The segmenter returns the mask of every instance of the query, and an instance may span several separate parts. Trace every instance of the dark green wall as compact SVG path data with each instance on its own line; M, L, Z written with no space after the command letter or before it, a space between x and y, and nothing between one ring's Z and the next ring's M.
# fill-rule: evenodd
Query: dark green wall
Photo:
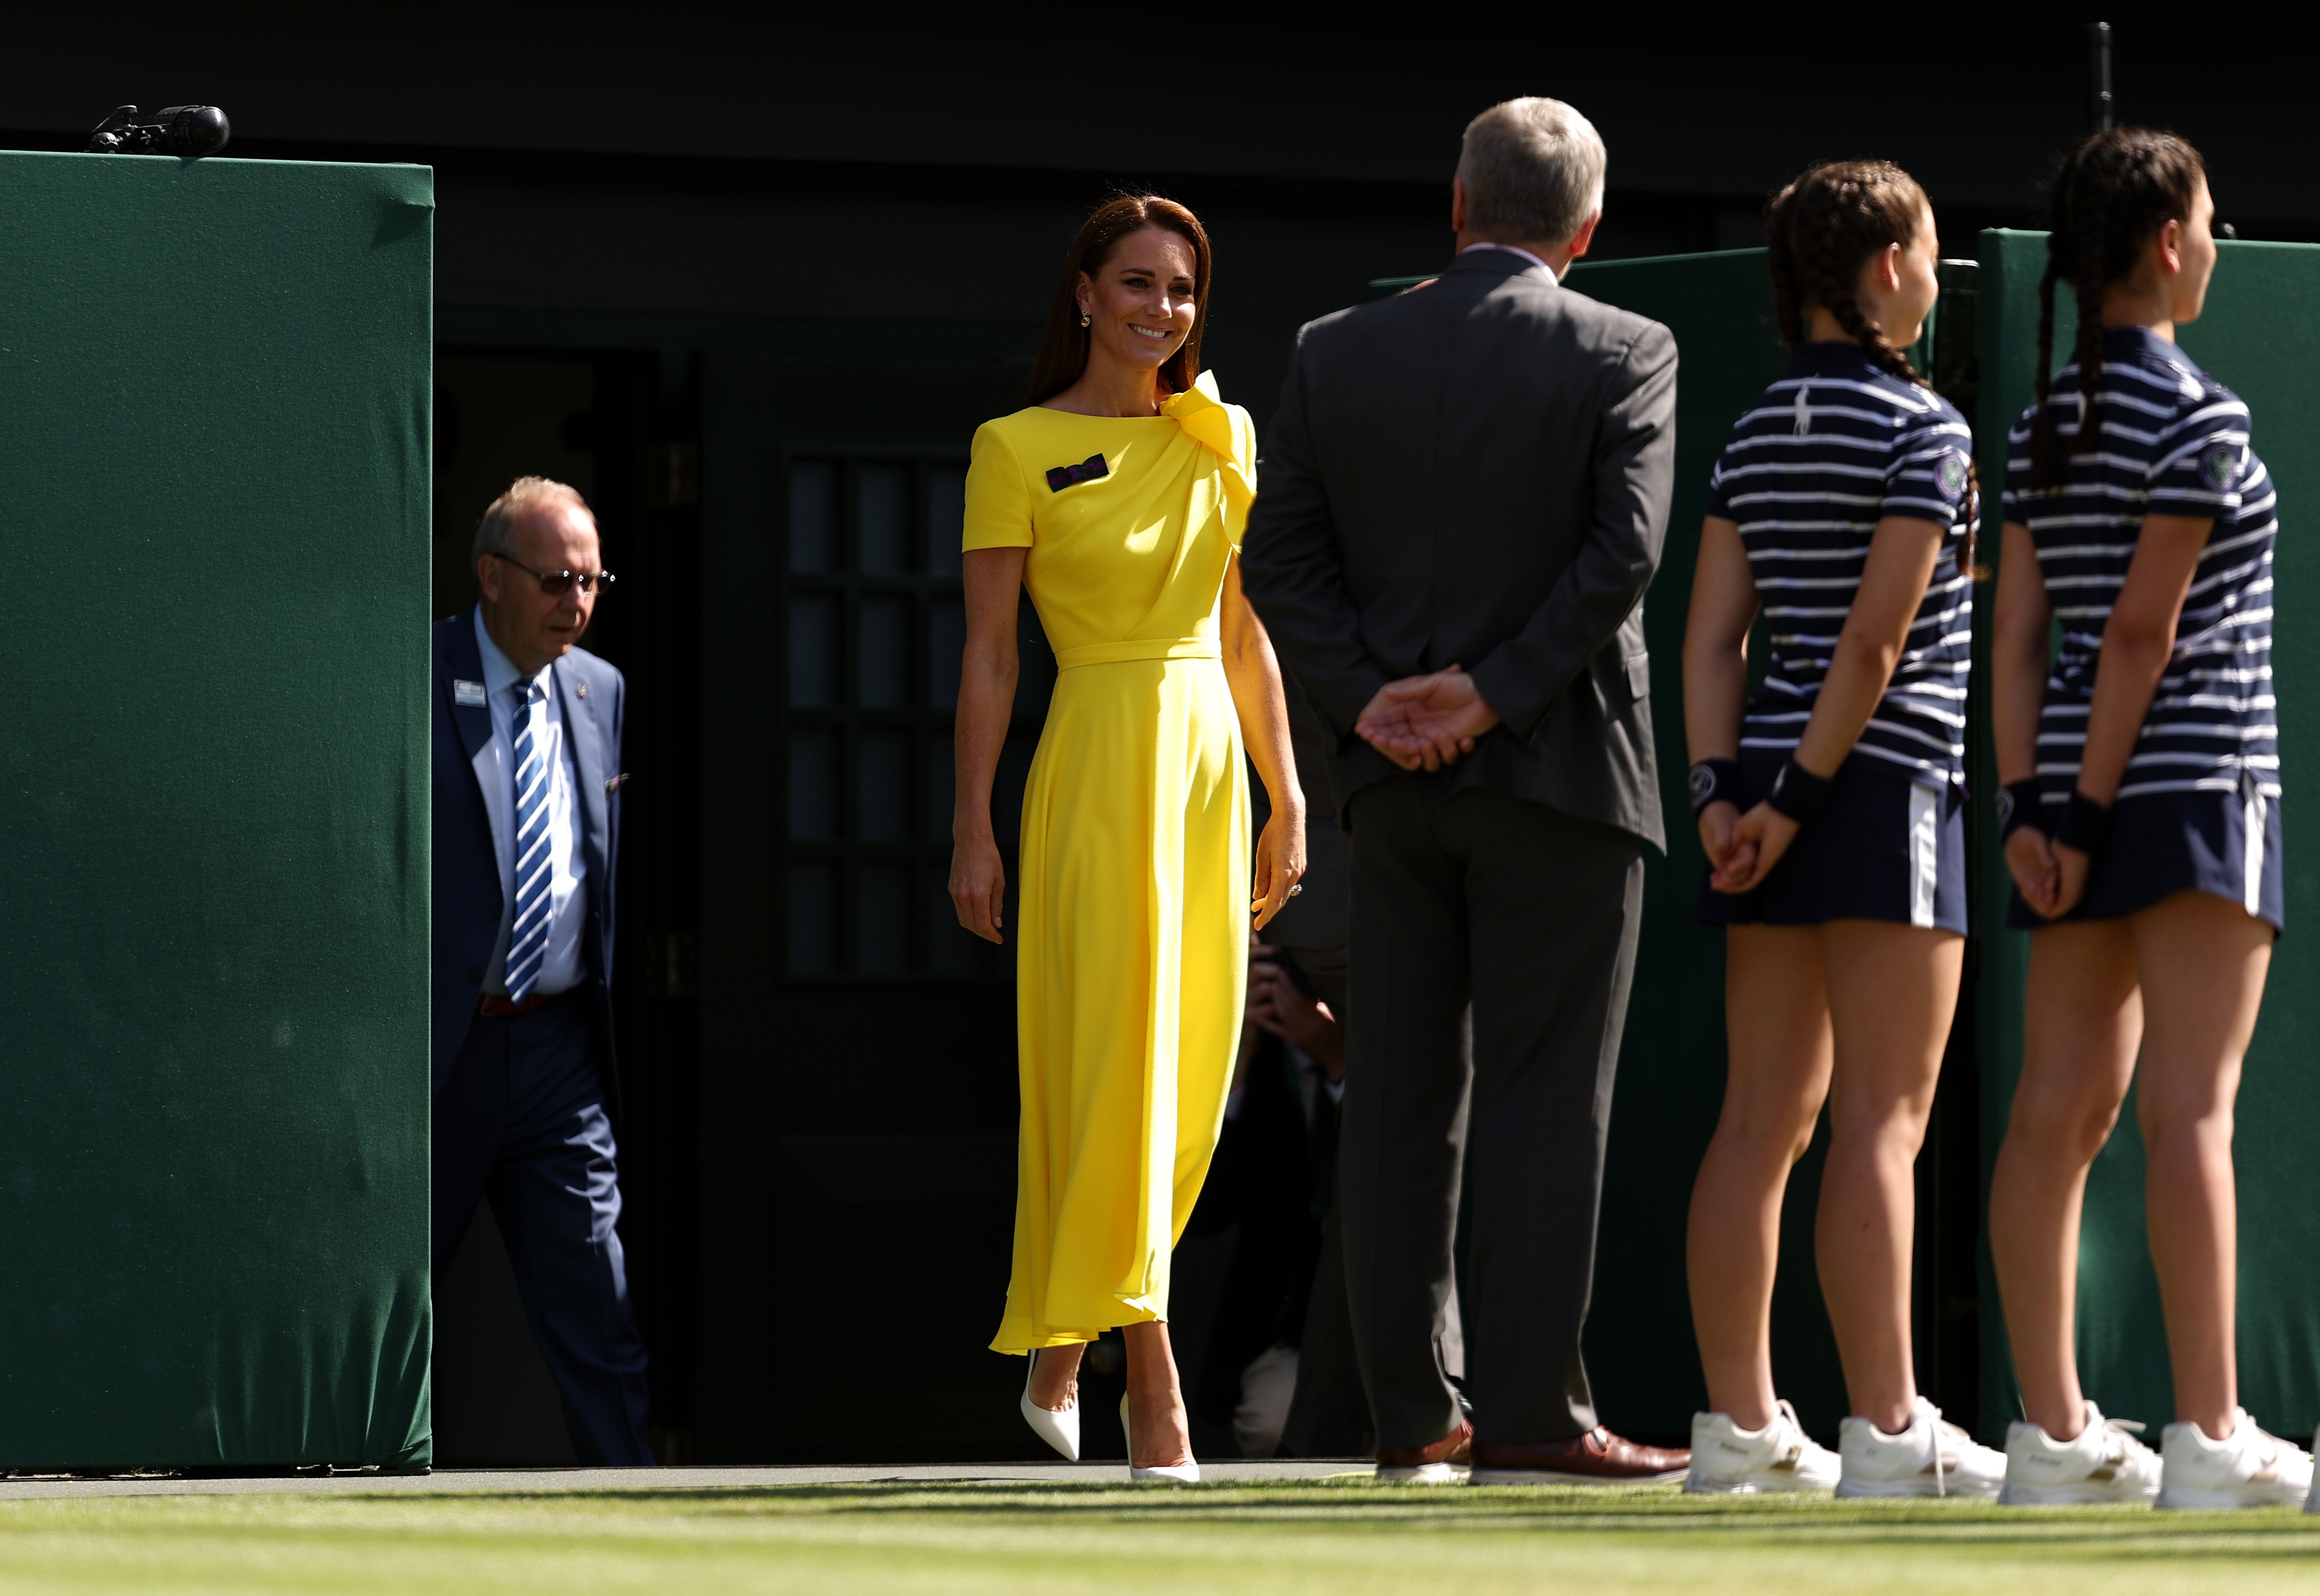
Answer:
M8 730L0 755L0 1469L425 1462L428 1456L428 515L432 189L424 168L0 153L0 628L10 658Z
M2313 1061L2320 1042L2320 838L2301 785L2306 754L2320 735L2320 634L2297 619L2320 612L2320 557L2302 539L2306 506L2320 497L2320 246L2225 241L2203 317L2180 331L2181 348L2251 405L2254 445L2279 483L2281 530L2277 550L2274 662L2283 763L2288 933L2279 941L2239 1099L2235 1147L2240 1208L2239 1338L2241 1401L2270 1428L2292 1437L2309 1434L2320 1412L2320 1211L2313 1204L2315 1147L2320 1147L2320 1083ZM2079 1356L2087 1393L2108 1412L2159 1425L2175 1417L2158 1293L2144 1237L2143 1150L2131 1103L2090 1177L2081 1241ZM2035 365L2037 286L2047 255L2044 233L1994 231L1981 234L1984 404L1977 423L1984 482L2001 481L2006 429L2028 404ZM1980 862L1980 1038L1986 1156L1994 1156L2021 1060L2022 991L2030 934L2002 929L2006 878L2002 858L1990 849ZM1994 1291L1985 1295L1982 1430L1993 1437L2020 1411ZM2076 328L2069 294L2058 297L2055 349L2067 352ZM1977 796L1986 811L1995 782L1985 779Z

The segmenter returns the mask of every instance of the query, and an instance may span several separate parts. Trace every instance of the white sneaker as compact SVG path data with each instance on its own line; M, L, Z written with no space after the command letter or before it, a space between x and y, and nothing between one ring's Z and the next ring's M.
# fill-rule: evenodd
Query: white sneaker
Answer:
M2313 1487L2314 1467L2310 1454L2262 1430L2243 1410L2236 1410L2234 1432L2223 1441L2210 1440L2198 1424L2187 1421L2168 1424L2162 1437L2163 1479L2156 1504L2160 1509L2225 1509L2303 1502Z
M2010 1423L2007 1437L2005 1485L1998 1499L2002 1506L2044 1506L2148 1501L2160 1490L2161 1460L2155 1452L2134 1437L2143 1427L2131 1421L2106 1419L2093 1401L2086 1401L2082 1430L2071 1442L2056 1442L2042 1427L2024 1419Z
M1939 1410L1920 1395L1916 1401L1909 1424L1900 1432L1887 1434L1865 1418L1847 1417L1840 1426L1841 1477L1835 1490L1838 1498L1885 1497L1996 1496L2006 1474L2006 1455L1974 1442L1962 1428L1943 1419Z
M1826 1492L1835 1487L1842 1469L1836 1455L1813 1442L1802 1430L1792 1406L1783 1399L1774 1415L1758 1430L1743 1429L1724 1413L1697 1413L1692 1420L1690 1465L1684 1486L1686 1492L1709 1494Z
M2316 1476L2304 1504L2303 1510L2308 1514L2320 1514L2320 1476ZM2315 1454L2320 1454L2320 1432L2315 1432Z

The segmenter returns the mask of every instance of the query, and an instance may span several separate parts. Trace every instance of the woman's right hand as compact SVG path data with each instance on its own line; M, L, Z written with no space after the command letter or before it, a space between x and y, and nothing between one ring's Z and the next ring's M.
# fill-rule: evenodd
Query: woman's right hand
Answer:
M2016 886L2025 904L2043 918L2052 920L2063 911L2062 875L2057 854L2046 833L2036 826L2025 824L2017 827L2005 842L2006 859Z
M1001 926L1005 884L1005 869L993 837L986 829L981 834L956 840L948 885L960 925L987 941L1002 944Z

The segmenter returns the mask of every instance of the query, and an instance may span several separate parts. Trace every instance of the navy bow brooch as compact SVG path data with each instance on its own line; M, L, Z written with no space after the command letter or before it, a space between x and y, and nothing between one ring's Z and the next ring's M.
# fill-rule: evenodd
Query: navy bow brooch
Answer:
M1062 466L1048 469L1045 476L1051 492L1059 492L1073 485L1102 478L1110 475L1105 458L1099 452L1080 464Z

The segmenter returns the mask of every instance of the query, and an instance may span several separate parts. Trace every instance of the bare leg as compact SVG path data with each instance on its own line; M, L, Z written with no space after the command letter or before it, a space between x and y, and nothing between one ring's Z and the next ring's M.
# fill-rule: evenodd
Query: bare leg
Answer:
M1077 1374L1085 1346L1084 1342L1036 1348L1030 1355L1037 1361L1029 1383L1033 1404L1058 1412L1069 1407L1077 1396Z
M2146 1018L2137 1109L2147 1148L2147 1229L2162 1297L2179 1419L2195 1421L2211 1438L2231 1433L2237 1408L2234 1347L2236 1212L2233 1159L2234 1107L2243 1057L2257 1016L2272 949L2272 929L2227 900L2187 890L2133 917L2130 922L2143 983Z
M1962 962L1963 939L1953 933L1879 921L1838 920L1821 927L1835 1052L1830 1098L1832 1138L1817 1214L1817 1253L1822 1287L1844 1366L1853 1413L1890 1432L1907 1427L1916 1401L1910 1324L1915 1160L1921 1146L1954 1009Z
M2133 936L2126 921L2101 920L2052 926L2033 934L2026 990L2025 1056L1990 1192L1989 1239L2026 1417L2061 1442L2075 1438L2084 1425L2084 1399L2075 1365L2075 1297L2083 1196L2089 1169L2114 1128L2132 1076L2143 1027Z
M1687 1264L1692 1314L1711 1408L1752 1431L1770 1421L1777 1398L1770 1359L1770 1319L1782 1202L1790 1170L1808 1145L1830 1080L1831 1040L1818 929L1808 927L1734 926L1726 930L1727 1084L1717 1129L1697 1176L1690 1211Z
M1128 1325L1123 1331L1127 1356L1131 1465L1141 1467L1171 1466L1193 1462L1189 1437L1189 1424L1165 1321L1155 1320Z

